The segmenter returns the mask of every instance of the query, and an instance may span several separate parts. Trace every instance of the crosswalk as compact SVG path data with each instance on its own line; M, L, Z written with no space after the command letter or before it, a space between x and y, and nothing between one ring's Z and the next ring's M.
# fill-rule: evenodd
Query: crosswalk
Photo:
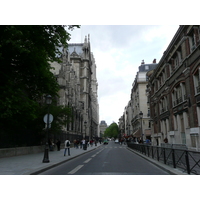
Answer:
M112 148L110 149L115 148L127 148L127 146L122 146L114 147L102 146L102 148Z

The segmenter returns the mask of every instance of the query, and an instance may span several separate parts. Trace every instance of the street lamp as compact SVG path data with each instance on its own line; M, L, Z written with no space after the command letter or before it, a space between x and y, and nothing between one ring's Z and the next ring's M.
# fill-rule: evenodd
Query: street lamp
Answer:
M48 151L49 151L48 143L48 139L49 125L49 107L52 102L52 98L51 95L47 95L46 98L46 103L48 106L47 121L47 125L46 140L46 144L45 148L44 153L43 163L47 163L50 162L49 159Z
M85 130L85 140L86 138L86 129L87 121L84 122Z
M143 114L141 110L139 114L141 121L141 138L143 142L143 135L142 122Z

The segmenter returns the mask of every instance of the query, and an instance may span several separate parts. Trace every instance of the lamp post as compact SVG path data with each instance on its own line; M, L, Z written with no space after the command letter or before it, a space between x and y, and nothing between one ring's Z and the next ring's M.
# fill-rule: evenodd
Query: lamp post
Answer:
M85 144L83 146L83 150L87 150L87 146L86 137L86 128L87 122L85 120L84 124L85 128L85 136L84 141L85 139Z
M141 121L141 137L143 143L143 135L142 122L143 114L141 110L139 114Z
M52 102L52 98L51 95L47 95L46 98L46 103L48 106L47 121L47 128L46 132L47 130L46 135L46 144L45 148L44 153L43 163L47 163L50 162L49 159L48 150L49 152L48 139L49 125L49 107Z
M87 121L84 122L85 130L85 140L86 138L86 129Z

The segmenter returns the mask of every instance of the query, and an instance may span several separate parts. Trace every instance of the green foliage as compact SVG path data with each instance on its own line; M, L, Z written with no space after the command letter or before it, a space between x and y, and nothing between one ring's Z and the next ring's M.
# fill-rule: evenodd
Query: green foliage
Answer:
M53 124L52 122L51 130L52 132L56 132L61 130L63 126L67 126L65 125L70 121L72 113L71 112L71 108L66 106L51 106L50 111L51 115L52 114L54 118Z
M119 133L119 129L117 124L116 123L112 123L105 131L104 133L104 137L106 137L113 138L111 137L117 138Z
M29 26L16 26L4 25L0 27L0 64L1 62L0 76L0 133L12 133L13 131L24 129L30 128L30 124L40 118L41 105L41 101L44 94L49 94L53 97L57 96L59 86L54 75L50 71L51 68L49 63L55 61L60 62L61 51L59 50L61 46L67 46L67 43L70 39L70 34L66 31L67 27L69 30L80 26L64 26L58 25L52 26L48 25L44 26L40 25L36 26L31 25ZM57 112L65 110L64 108L57 108Z

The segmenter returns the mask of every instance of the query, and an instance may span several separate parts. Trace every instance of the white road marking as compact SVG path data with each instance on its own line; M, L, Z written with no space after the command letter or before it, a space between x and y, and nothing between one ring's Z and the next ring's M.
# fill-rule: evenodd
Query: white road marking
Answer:
M87 163L93 158L90 158L88 159L82 163Z
M79 169L83 167L85 165L80 165L78 166L69 172L68 174L72 174L76 173Z
M90 157L95 157L97 155L95 154L92 156Z

